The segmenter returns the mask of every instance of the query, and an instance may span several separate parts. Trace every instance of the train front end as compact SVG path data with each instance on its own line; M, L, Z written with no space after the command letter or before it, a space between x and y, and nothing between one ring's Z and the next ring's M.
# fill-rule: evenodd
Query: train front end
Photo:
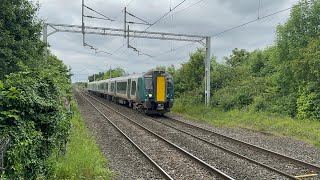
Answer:
M170 111L170 110L173 106L174 98L174 89L172 76L167 73L163 71L151 71L147 73L145 73L143 78L144 86L144 98L145 96L143 107L144 105L145 113L148 114L164 114Z

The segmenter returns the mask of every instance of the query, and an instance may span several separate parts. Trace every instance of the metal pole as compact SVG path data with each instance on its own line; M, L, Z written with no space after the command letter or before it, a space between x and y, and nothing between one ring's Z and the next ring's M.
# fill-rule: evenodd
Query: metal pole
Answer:
M126 38L126 6L124 9L124 38Z
M48 44L47 41L48 35L47 30L48 26L47 23L44 23L43 28L43 42L45 43L44 52L45 57L47 57L47 48Z
M129 26L128 24L127 33L127 48L131 47L129 45Z
M82 27L83 41L83 46L85 46L85 37L84 24L84 0L82 0Z
M210 105L210 75L211 60L210 57L211 51L210 53L211 49L211 37L206 37L206 63L205 63L206 65L205 70L206 80L205 97L205 101L206 101L205 103L208 108Z

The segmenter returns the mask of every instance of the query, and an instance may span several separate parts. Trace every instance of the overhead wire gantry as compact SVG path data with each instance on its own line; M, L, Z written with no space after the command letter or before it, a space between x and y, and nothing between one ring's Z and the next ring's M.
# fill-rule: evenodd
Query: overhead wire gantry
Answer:
M211 37L195 35L179 34L175 33L157 32L151 32L146 30L159 21L167 14L173 10L172 9L152 24L145 22L149 27L142 31L132 30L126 27L126 18L124 21L124 29L107 28L103 27L85 26L84 22L84 18L87 17L84 13L84 8L89 8L84 5L84 0L82 0L82 25L55 24L53 23L45 23L43 27L43 41L47 44L48 37L58 32L78 33L83 35L83 46L89 46L97 52L97 49L85 43L85 34L91 34L109 36L115 36L128 38L127 44L130 49L129 41L130 43L129 37L136 38L154 39L161 40L170 40L179 41L194 42L198 42L205 47L206 51L205 66L205 103L208 107L210 104L210 74L211 62L210 57L211 41ZM112 19L107 17L103 15L103 19L112 21ZM54 30L48 33L48 27ZM182 4L185 0L181 2L181 3L174 7L175 8ZM127 12L124 12L125 16L126 17ZM149 55L144 53L144 55L151 56ZM97 13L100 14L102 17L102 13ZM139 53L137 49L135 50Z

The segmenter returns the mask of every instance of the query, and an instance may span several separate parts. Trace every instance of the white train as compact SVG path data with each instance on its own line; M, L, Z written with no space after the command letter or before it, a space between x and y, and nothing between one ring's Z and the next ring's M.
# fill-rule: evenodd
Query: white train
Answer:
M151 71L138 75L133 75L108 79L106 80L96 81L88 83L88 92L96 94L107 99L118 103L123 104L138 110L142 111L147 114L163 114L170 111L173 106L174 98L174 89L172 76L167 73L163 71Z

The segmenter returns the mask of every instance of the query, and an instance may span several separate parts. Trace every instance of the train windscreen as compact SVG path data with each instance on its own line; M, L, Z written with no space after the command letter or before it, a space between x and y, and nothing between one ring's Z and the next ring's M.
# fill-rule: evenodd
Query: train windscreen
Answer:
M150 77L146 77L145 80L145 88L148 90L152 90L153 88L152 82L152 78Z

